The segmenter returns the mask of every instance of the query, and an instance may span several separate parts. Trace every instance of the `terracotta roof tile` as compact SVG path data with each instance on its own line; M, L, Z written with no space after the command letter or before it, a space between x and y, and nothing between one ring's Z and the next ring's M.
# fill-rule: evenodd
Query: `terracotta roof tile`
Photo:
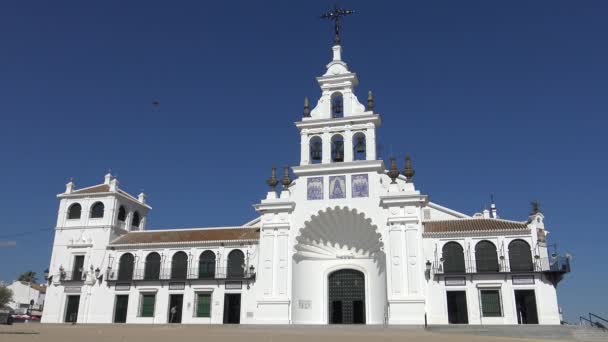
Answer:
M454 220L428 221L423 222L424 226L424 233L442 233L467 232L501 230L518 230L527 228L527 222L512 221L499 219L458 219Z
M154 231L134 232L128 233L113 241L110 246L138 244L151 244L174 243L217 241L259 240L259 228L223 228L221 229L203 229Z
M98 185L85 188L73 191L74 194L83 194L96 193L109 192L110 190L110 186L106 184L102 184Z

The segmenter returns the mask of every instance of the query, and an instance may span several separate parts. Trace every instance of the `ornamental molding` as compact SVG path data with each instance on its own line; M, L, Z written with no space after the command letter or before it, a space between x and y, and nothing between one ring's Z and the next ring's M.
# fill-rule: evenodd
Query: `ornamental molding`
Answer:
M303 176L318 175L342 173L383 172L384 168L384 161L380 160L368 160L364 161L360 161L344 162L324 164L316 164L295 166L291 168L297 177Z

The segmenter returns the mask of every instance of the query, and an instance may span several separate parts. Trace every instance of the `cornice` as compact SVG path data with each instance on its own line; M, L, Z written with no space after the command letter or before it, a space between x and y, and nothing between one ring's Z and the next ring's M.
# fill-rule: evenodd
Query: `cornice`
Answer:
M358 161L334 163L302 165L292 167L293 172L297 176L324 175L323 174L347 173L366 172L376 172L383 173L385 168L384 161L380 160L368 160L364 161Z

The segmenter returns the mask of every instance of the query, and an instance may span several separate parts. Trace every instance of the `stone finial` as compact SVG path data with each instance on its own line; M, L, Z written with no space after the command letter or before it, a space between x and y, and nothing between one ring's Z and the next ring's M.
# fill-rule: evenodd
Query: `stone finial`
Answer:
M111 181L113 178L112 173L111 175L111 170L108 170L107 174L105 174L104 179L104 183L105 185L109 185Z
M111 192L115 192L118 191L118 179L114 177L112 177L112 179L110 181L110 190Z
M68 183L66 183L66 189L65 193L67 194L71 194L74 190L75 186L75 183L74 183L72 178L71 177Z
M391 157L390 160L390 168L387 174L391 179L392 180L391 184L396 184L396 179L398 178L399 174L399 172L396 165L396 162L394 157Z
M539 213L541 213L541 209L540 202L537 200L535 200L531 202L531 215L535 215Z
M412 183L412 180L415 174L415 170L412 168L411 159L411 158L408 154L405 158L405 163L406 161L405 168L402 173L406 178L406 182L408 183Z
M143 204L145 203L146 197L145 193L143 191L142 189L142 191L138 196L138 201Z
M368 93L367 104L367 111L373 111L374 105L373 94L371 90L370 89Z
M305 97L304 100L304 106L303 113L303 117L310 117L310 110L308 97Z
M292 181L289 175L289 166L287 165L285 166L284 167L284 174L282 180L281 178L281 183L284 189L287 189L290 185Z
M275 191L276 185L277 187L278 181L276 175L276 167L273 166L272 169L271 176L267 181L268 186L269 184L270 190L271 191Z

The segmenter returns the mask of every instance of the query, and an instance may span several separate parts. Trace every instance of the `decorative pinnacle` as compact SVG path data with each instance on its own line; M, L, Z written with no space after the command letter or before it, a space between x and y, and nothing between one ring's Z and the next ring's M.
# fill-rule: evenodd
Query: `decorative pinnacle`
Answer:
M531 214L533 215L537 214L541 212L540 206L540 202L537 200L535 200L531 202L532 211Z
M286 165L284 167L284 174L282 180L281 178L281 183L284 189L287 189L291 183L292 181L290 177L289 176L289 167L290 166Z
M396 158L392 157L390 159L390 168L387 174L391 179L392 180L391 184L396 184L396 180L399 175L399 172L397 168L395 159Z
M406 163L405 168L402 173L406 178L406 182L408 183L412 183L412 179L415 174L415 170L412 168L411 159L411 158L408 154L405 158Z
M373 95L371 90L370 89L368 93L367 104L367 111L373 111L374 105Z
M269 184L270 190L271 191L275 191L276 185L277 187L278 181L276 175L276 167L273 166L272 169L271 176L267 181L268 186Z
M305 97L304 100L304 105L303 116L306 117L310 117L310 114L309 101L307 97Z
M339 8L337 3L331 11L321 15L320 18L324 19L328 19L334 21L334 32L335 30L334 43L336 45L340 45L341 41L340 31L341 29L341 25L340 18L352 14L356 12L353 10L347 10Z

